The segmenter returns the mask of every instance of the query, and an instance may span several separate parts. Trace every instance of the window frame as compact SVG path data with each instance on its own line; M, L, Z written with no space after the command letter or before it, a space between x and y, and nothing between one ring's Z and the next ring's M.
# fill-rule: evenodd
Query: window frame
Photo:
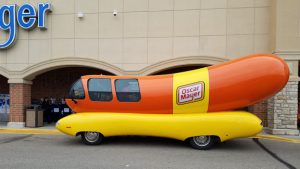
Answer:
M141 95L141 91L140 87L139 80L134 78L130 78L128 79L115 79L114 81L115 91L117 99L118 102L129 103L136 103L140 102L142 97ZM137 82L138 87L139 91L138 94L139 92L139 99L136 101L120 101L118 96L117 85L117 81L118 81L120 80L136 80ZM129 91L128 93L130 93ZM132 91L131 93L133 93Z
M89 97L89 100L93 102L112 102L114 98L113 92L112 79L110 78L91 78L87 80L87 93ZM111 89L111 99L109 100L104 100L106 101L100 100L92 100L90 96L89 85L89 83L91 79L108 79L110 83Z

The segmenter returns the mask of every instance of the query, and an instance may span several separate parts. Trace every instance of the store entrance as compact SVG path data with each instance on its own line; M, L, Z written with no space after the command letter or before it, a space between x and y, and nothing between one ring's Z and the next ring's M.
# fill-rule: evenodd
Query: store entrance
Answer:
M0 76L0 123L5 123L9 121L10 102L9 95L9 88L8 79L5 77L1 75Z
M33 80L31 97L32 99L32 105L41 107L44 111L44 122L51 123L55 122L61 118L67 116L73 112L69 108L65 103L64 99L65 99L68 93L70 86L79 78L84 75L98 74L108 75L112 75L112 73L105 71L97 69L84 67L67 67L65 68L61 68L49 71L39 75Z

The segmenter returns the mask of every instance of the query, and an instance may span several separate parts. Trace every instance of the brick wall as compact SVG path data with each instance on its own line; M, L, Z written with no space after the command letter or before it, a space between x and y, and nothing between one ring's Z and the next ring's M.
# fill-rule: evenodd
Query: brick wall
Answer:
M9 84L10 92L10 110L9 121L12 122L24 122L25 120L25 110L26 106L30 105L31 99L31 85L27 84Z
M265 126L265 128L268 124L267 114L268 108L268 104L267 100L265 101L263 101L258 103L254 105L252 105L248 107L248 111L254 114L258 117L263 121L263 126Z

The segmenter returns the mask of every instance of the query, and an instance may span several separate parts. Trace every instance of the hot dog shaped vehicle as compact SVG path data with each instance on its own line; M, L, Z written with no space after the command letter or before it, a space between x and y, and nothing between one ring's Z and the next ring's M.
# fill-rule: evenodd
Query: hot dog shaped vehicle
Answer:
M167 75L138 77L134 76L111 76L93 75L83 76L78 81L74 83L69 92L69 98L66 102L75 113L60 120L56 126L60 131L73 136L81 135L84 143L89 144L96 144L100 143L103 137L122 135L141 135L167 137L182 140L188 140L194 148L201 149L208 149L217 141L223 141L235 138L252 136L260 132L262 128L260 119L250 113L237 111L229 111L250 105L265 99L273 95L282 89L288 81L289 75L289 69L287 65L283 60L276 56L268 54L261 54L248 56L221 64L191 71Z

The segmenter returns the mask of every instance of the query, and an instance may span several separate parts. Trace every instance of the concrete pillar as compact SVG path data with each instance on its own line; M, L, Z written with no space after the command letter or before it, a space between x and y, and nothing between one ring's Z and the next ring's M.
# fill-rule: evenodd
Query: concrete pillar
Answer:
M298 88L300 77L299 79L298 73L300 54L296 52L280 52L274 53L285 59L290 69L290 76L289 81L285 87L278 93L272 98L268 100L268 116L267 114L268 122L268 126L266 130L268 133L275 134L295 135L299 135L299 131L297 128L298 101Z
M31 85L32 83L30 81L26 81L22 79L9 79L8 81L9 85L10 101L10 108L9 121L7 125L8 128L21 128L25 127L25 108L29 105L31 104Z
M298 102L298 80L294 80L293 82L292 78L288 83L283 90L278 93L272 98L268 100L268 128L265 130L269 133L273 134L292 135L299 135L299 131L297 128L297 124Z
M274 134L297 135L299 135L299 131L297 125L298 103L298 87L299 83L298 70L298 64L299 64L298 60L289 59L290 53L289 55L285 55L281 53L280 55L284 57L289 66L290 70L290 77L289 81L285 87L272 98L268 100L268 125L267 132Z

